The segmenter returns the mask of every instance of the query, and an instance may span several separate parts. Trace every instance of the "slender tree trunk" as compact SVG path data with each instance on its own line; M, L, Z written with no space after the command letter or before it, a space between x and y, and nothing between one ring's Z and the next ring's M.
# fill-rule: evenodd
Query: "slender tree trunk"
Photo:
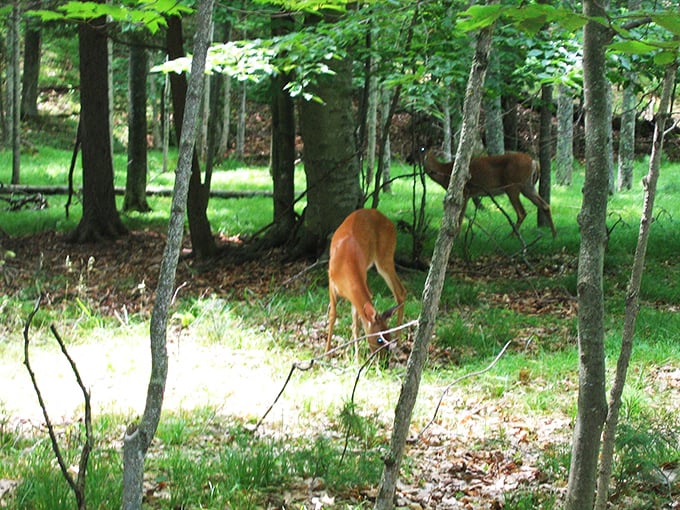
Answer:
M574 160L573 149L573 114L574 110L573 101L573 94L571 89L565 85L561 84L558 87L557 114L557 140L555 161L557 182L560 185L571 186Z
M180 142L178 168L165 249L161 265L150 329L151 357L151 373L144 412L139 423L129 425L125 433L123 446L124 462L122 504L122 510L142 510L144 467L144 458L157 429L161 414L167 377L168 363L166 340L169 308L175 284L175 276L183 235L185 208L188 192L188 183L193 166L196 126L208 44L208 33L214 0L202 0L198 5L197 26L190 81L188 88L186 109Z
M378 80L375 74L375 61L371 66L371 75L369 79L368 101L367 112L366 168L366 182L370 185L373 180L374 170L376 161L377 131L377 115L380 91L379 92Z
M624 324L621 348L617 365L615 379L611 390L609 407L603 435L602 450L597 488L595 510L605 510L607 506L609 481L611 477L616 434L622 395L632 352L636 321L639 310L639 296L646 255L648 240L653 220L653 210L662 153L665 129L670 116L670 109L677 69L677 61L666 68L663 83L662 93L656 120L652 150L647 177L644 179L645 195L636 250L626 295Z
M128 122L128 157L126 186L123 209L127 211L132 210L142 212L146 212L150 210L146 197L147 171L147 119L146 115L147 99L148 52L142 45L141 35L130 47L128 86L129 101Z
M616 178L614 166L613 145L613 129L612 125L613 115L613 101L611 84L607 78L606 85L607 113L609 120L607 126L607 143L606 147L607 155L608 172L609 176L608 181L609 194L614 195L616 191Z
M217 250L207 216L207 210L209 195L209 182L203 183L197 154L194 154L191 177L189 184L188 200L186 209L193 252L198 259L205 259L214 255ZM170 73L175 129L179 142L183 125L184 110L187 94L187 83L185 74ZM171 16L168 20L167 38L168 54L171 59L179 58L184 56L181 18Z
M488 155L497 155L505 153L503 131L503 123L501 99L497 94L491 97L486 97L484 102L486 142L486 148Z
M636 103L635 90L635 85L632 81L630 84L626 85L623 92L622 101L621 127L620 131L618 151L618 172L617 187L618 191L629 190L632 188L633 173L633 166L635 154L635 135L636 113L635 107ZM635 73L627 73L628 80L635 80Z
M449 162L452 158L452 146L453 132L451 116L450 98L447 93L442 103L442 115L443 119L442 126L443 136L442 147L443 157Z
M236 148L235 155L238 160L243 160L245 156L245 140L247 113L247 87L245 82L241 83L240 96L240 101L238 115L236 139Z
M21 114L21 80L20 57L20 22L21 18L20 5L19 1L15 0L12 5L12 8L9 19L9 39L11 47L10 52L11 63L8 67L8 89L10 92L10 98L8 102L10 107L12 158L12 171L11 184L20 184L21 138L20 122Z
M541 197L548 203L550 203L551 187L551 167L553 146L552 125L552 85L544 84L541 89L540 130L539 152L540 172L540 177L538 190ZM541 208L537 208L537 226L542 227L551 226L552 220Z
M152 75L149 80L148 74L147 76L149 87L149 102L151 106L151 123L150 127L153 147L155 149L161 149L163 140L162 129L162 117L161 98L158 91L159 89L156 75Z
M517 101L514 96L503 96L501 100L503 108L504 144L506 151L517 151L519 146L518 127L518 120Z
M382 90L380 94L381 105L380 126L380 139L384 139L384 147L382 153L382 164L383 186L383 191L387 193L391 192L391 185L390 181L391 175L391 141L389 131L385 133L381 133L385 125L384 119L388 116L390 111L391 97L390 90L385 87L380 87ZM380 156L380 151L378 151L378 156ZM381 166L379 162L377 166Z
M223 97L222 122L222 127L220 140L218 148L218 154L220 159L226 157L229 149L230 123L231 117L231 101L232 81L231 76L224 74L222 76L223 82ZM231 38L231 23L227 20L224 27L224 43L229 42Z
M37 100L38 98L38 83L40 68L41 46L41 23L38 18L31 16L26 22L26 26L24 40L24 57L22 81L22 93L21 110L22 118L34 118L38 116ZM39 9L41 3L39 0L35 0L28 3L28 9Z
M605 386L603 263L606 240L606 220L609 180L608 127L612 122L609 114L605 54L605 50L611 38L611 32L597 21L591 20L585 25L583 57L585 108L585 148L586 170L581 211L578 217L581 236L577 285L578 299L579 388L578 395L578 408L573 435L571 463L565 508L569 510L586 510L593 508L595 492L601 433L607 411ZM606 17L607 1L585 0L583 10L587 18Z
M469 77L463 109L463 124L452 176L445 196L443 217L423 295L423 304L415 339L407 365L399 399L395 411L395 419L389 449L384 459L384 467L380 489L375 504L375 510L389 510L393 508L393 502L405 445L410 425L413 409L419 389L420 380L435 322L445 276L447 264L453 241L460 228L459 219L463 198L463 187L469 176L469 164L472 154L472 142L478 129L478 121L483 87L491 43L492 27L482 29L479 35Z

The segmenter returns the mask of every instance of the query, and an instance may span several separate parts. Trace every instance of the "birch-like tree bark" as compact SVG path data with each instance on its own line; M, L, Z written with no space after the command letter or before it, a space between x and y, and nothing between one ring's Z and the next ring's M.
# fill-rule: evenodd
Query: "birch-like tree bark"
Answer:
M156 432L162 409L168 370L168 363L166 339L169 308L175 282L176 269L184 230L184 220L196 133L198 113L203 84L209 32L214 0L203 0L199 3L196 21L196 32L191 70L181 133L178 161L167 239L162 260L150 328L151 360L151 372L144 412L139 423L129 425L125 433L123 450L124 458L122 505L123 510L140 510L142 506L144 463L144 458Z
M553 88L551 84L542 84L541 91L540 126L539 147L540 177L538 190L541 197L548 203L550 203L551 187L551 169L553 140L552 135L552 104ZM552 226L552 219L541 208L537 208L537 226Z
M631 271L631 275L626 294L624 322L620 354L618 359L615 378L610 394L610 400L607 417L604 429L595 510L605 510L607 506L609 481L611 476L616 433L622 396L632 351L636 320L639 312L639 295L644 266L649 235L653 221L653 210L662 153L665 130L670 114L670 109L677 68L677 61L666 68L659 108L656 119L652 150L647 176L644 180L645 192L636 250Z
M556 170L557 184L571 187L572 181L574 158L573 149L573 131L574 98L572 89L563 84L558 85L557 108L557 134L555 164Z
M636 85L636 74L631 68L624 73L626 83L622 96L622 103L621 124L619 136L618 157L618 166L617 191L630 190L632 186L633 172L633 166L635 153L636 97L635 91ZM640 6L640 0L628 0L628 7L630 11L636 11Z
M418 394L421 376L427 353L429 342L433 332L450 252L454 240L460 229L460 212L462 208L464 183L469 179L469 163L472 156L473 141L477 135L480 108L493 28L488 27L481 30L478 36L463 106L463 122L452 175L444 200L444 213L422 299L422 309L413 345L395 412L395 419L389 449L384 458L384 468L379 492L375 506L375 510L389 510L393 508L393 501L414 405ZM498 1L490 0L489 5Z
M611 120L608 99L609 85L606 78L605 51L613 33L594 18L606 19L607 0L584 0L583 11L588 20L584 28L583 59L585 111L585 152L586 168L582 207L578 217L581 239L577 282L578 304L579 387L578 394L578 407L573 436L571 461L565 506L566 510L587 510L593 507L596 484L601 432L607 413L605 381L603 263L607 236L606 223L610 160L608 150Z
M244 159L245 151L245 137L247 113L247 86L245 81L241 84L240 95L240 102L239 106L237 127L236 134L236 144L235 157L240 160Z

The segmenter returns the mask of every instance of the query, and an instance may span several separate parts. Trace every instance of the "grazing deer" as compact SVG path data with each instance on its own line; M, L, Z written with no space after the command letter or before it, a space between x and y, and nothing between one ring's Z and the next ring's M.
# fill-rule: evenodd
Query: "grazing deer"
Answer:
M330 299L328 319L328 333L325 352L330 350L334 324L336 319L336 305L338 296L348 299L352 306L352 334L355 341L359 336L359 321L361 321L372 353L382 348L391 341L391 334L382 332L388 329L387 321L398 309L398 323L401 324L403 317L403 307L406 291L396 273L394 263L394 255L396 247L396 228L390 220L377 210L368 208L357 210L349 214L333 235L330 246L329 274L329 293ZM397 305L379 315L372 304L372 296L367 283L367 270L374 264L394 295ZM355 360L359 359L358 344L355 342Z
M519 195L524 195L538 208L544 211L549 221L553 237L557 235L552 218L550 206L538 193L535 188L540 169L538 162L527 154L518 152L510 152L501 155L473 158L469 164L470 177L465 186L463 204L460 217L461 221L466 210L468 199L476 197L487 196L493 196L505 193L508 197L517 215L517 221L514 227L517 233L527 214L520 200ZM427 174L436 182L447 190L453 167L453 162L442 163L436 159L433 149L421 147L418 151L418 156Z

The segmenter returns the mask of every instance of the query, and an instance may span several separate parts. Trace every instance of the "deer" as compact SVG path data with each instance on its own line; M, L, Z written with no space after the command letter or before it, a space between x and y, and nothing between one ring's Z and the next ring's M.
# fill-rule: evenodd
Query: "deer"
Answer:
M544 211L549 221L553 237L557 235L553 221L550 206L538 193L535 188L540 170L539 163L528 154L519 152L509 152L501 155L473 158L469 166L470 176L464 188L463 197L463 204L460 217L461 222L465 212L469 199L488 195L493 196L505 193L508 197L517 215L517 220L514 226L514 231L519 234L519 229L527 214L520 200L519 195L523 195L527 198L538 208ZM419 158L428 176L447 190L453 167L453 162L442 162L438 161L432 148L420 147L418 151Z
M334 233L331 240L328 274L330 303L328 313L328 332L325 350L326 355L330 350L334 326L336 319L336 308L338 297L342 297L350 301L352 308L352 333L354 342L355 362L359 362L359 353L357 340L359 336L359 321L362 325L372 353L380 350L382 354L393 347L391 334L387 332L387 321L398 310L398 325L403 321L403 307L406 295L406 291L395 270L394 257L396 246L396 229L394 223L380 212L375 209L364 208L356 210L348 215ZM367 272L373 264L388 286L398 304L382 313L377 312L372 302L372 295L367 283Z

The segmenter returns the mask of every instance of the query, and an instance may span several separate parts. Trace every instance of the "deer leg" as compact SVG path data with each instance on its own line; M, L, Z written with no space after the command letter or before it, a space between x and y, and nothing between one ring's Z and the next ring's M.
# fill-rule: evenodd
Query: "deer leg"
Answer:
M398 306L403 304L407 293L395 270L393 262L386 261L384 265L378 265L376 262L376 269L386 282L392 293ZM403 320L404 311L402 305L398 310L398 321L397 325L401 325Z
M359 311L352 305L352 339L354 344L355 362L357 364L359 364L359 344L358 339L360 335L359 330L359 321L360 323Z
M515 229L518 236L519 234L519 229L524 220L526 216L526 211L523 206L519 198L519 193L512 191L514 192L507 192L508 197L516 213L517 217L517 221L515 225Z
M553 222L550 205L538 194L533 187L530 192L523 190L522 193L538 208L543 210L549 221L553 237L554 239L556 236L556 229Z
M325 353L329 352L331 344L332 337L334 326L336 319L336 311L337 297L335 293L332 288L332 283L329 295L330 293L330 298L328 314L328 332L326 344L325 349Z

